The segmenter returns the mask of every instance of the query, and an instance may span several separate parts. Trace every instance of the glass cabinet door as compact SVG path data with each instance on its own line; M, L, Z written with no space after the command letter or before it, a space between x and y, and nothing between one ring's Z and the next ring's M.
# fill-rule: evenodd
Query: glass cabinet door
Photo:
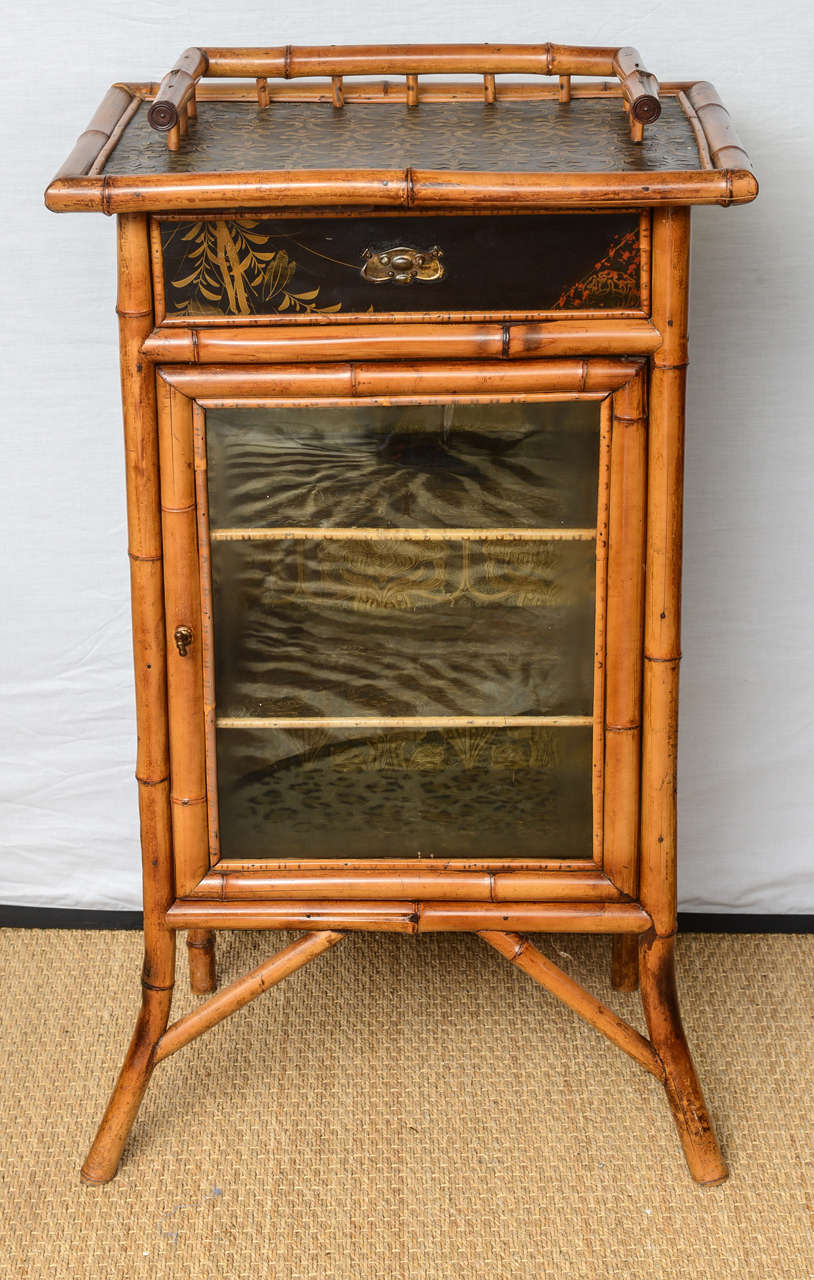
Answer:
M221 858L248 861L302 859L591 859L598 625L605 585L597 554L597 530L604 519L600 488L604 411L598 398L474 404L455 399L446 404L336 405L208 408L196 466L205 472L206 500L199 511L210 622L208 653L216 703L206 742L218 818L209 824Z

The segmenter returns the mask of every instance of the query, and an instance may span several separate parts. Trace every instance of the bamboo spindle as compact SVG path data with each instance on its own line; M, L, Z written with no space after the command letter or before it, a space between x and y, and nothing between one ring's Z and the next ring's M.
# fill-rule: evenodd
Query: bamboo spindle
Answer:
M409 109L418 105L418 76L415 74L407 74L406 79L406 87L407 105Z
M481 931L479 936L560 1000L660 1080L664 1080L664 1072L650 1042L611 1011L538 951L529 941L513 933Z
M560 103L567 103L572 100L571 87L571 79L570 75L560 75L558 83L558 99Z
M107 1183L114 1175L152 1071L155 1047L167 1024L175 972L175 934L165 923L165 913L174 898L169 805L169 768L160 517L158 499L158 463L154 372L138 353L152 323L152 296L148 224L145 216L127 215L118 219L118 300L126 471L128 531L131 580L136 704L139 728L136 774L139 786L144 908L144 957L141 1012L115 1088L81 1173L85 1183Z
M188 933L186 943L188 950L190 981L191 988L194 994L202 995L212 992L216 989L215 934L213 930L195 930Z
M494 74L485 73L483 78L484 86L484 99L487 104L491 105L495 103L497 98L496 91L496 83Z
M269 107L270 103L268 80L265 76L256 77L256 87L258 106L261 108Z
M629 935L615 935L611 941L611 983L614 989L627 992L635 991L639 985L639 949L637 937Z
M247 975L230 984L199 1008L174 1023L161 1038L155 1054L155 1063L159 1062L205 1032L316 957L337 944L345 935L340 932L323 931L307 933L274 955Z
M670 935L676 928L676 771L678 682L680 655L680 607L685 375L686 371L689 268L689 209L672 207L654 215L653 319L663 336L663 344L654 357L650 385L650 405L645 596L640 899L659 935Z
M331 81L332 87L332 100L335 108L340 109L344 106L344 101L343 80L342 76L333 76Z

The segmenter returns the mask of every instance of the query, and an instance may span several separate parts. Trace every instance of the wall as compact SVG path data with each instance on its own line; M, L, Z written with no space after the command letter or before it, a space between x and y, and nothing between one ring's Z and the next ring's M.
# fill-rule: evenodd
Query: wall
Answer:
M140 889L134 768L134 731L115 316L113 223L100 216L55 216L44 211L41 193L112 81L159 78L185 46L340 42L555 41L586 44L635 43L661 79L713 79L735 120L762 182L759 201L743 209L698 209L694 215L691 367L688 424L682 743L680 760L681 906L694 910L809 912L814 910L812 759L814 755L814 706L809 639L814 630L810 537L814 440L805 386L811 361L812 157L807 60L812 26L808 4L790 0L781 17L765 2L628 5L616 15L602 0L542 10L522 0L505 0L498 11L479 0L417 1L397 19L369 1L343 13L321 0L301 0L294 15L263 3L125 4L87 0L82 7L45 4L14 7L2 26L4 118L10 124L4 272L4 466L0 732L0 902L109 908L137 907Z

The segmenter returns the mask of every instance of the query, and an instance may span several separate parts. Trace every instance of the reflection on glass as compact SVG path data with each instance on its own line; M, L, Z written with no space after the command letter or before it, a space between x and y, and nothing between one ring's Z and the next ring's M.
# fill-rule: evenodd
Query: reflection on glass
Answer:
M572 859L591 857L591 728L522 728L479 728L434 730L224 730L218 734L222 855L227 858L267 859L362 858Z
M319 407L311 408L216 409L206 412L210 516L212 527L327 527L480 528L593 527L596 517L599 407L595 402L577 401L558 403Z
M220 720L362 717L588 717L592 714L599 411L597 402L523 403L208 410L207 435L217 713ZM462 857L467 859L591 857L591 726L369 726L347 729L328 723L318 728L220 727L216 733L222 855L234 858Z
M289 541L213 543L213 567L217 702L221 716L477 715L590 714L592 708L595 557L594 541L322 540L297 538Z

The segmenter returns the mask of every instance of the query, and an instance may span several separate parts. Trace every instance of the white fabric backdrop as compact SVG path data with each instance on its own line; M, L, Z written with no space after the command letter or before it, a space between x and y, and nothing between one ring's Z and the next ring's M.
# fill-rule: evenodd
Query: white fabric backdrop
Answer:
M807 0L789 0L781 14L765 0L610 7L602 0L547 6L507 0L498 9L482 0L417 0L398 19L371 0L360 0L344 13L326 0L302 0L294 11L260 2L199 0L197 5L89 0L80 6L45 3L13 6L0 27L7 148L2 322L4 326L2 627L0 733L0 903L134 909L140 901L128 597L114 295L114 224L101 216L51 215L42 205L42 191L113 80L158 79L187 45L438 41L555 41L586 44L635 43L661 79L712 79L727 104L755 164L763 188L757 203L742 209L702 209L693 215L692 343L688 419L685 589L680 758L680 900L684 909L783 912L814 911L812 758L814 754L814 692L809 639L814 630L810 540L814 443L807 381L811 363L812 140L809 71L812 19Z

